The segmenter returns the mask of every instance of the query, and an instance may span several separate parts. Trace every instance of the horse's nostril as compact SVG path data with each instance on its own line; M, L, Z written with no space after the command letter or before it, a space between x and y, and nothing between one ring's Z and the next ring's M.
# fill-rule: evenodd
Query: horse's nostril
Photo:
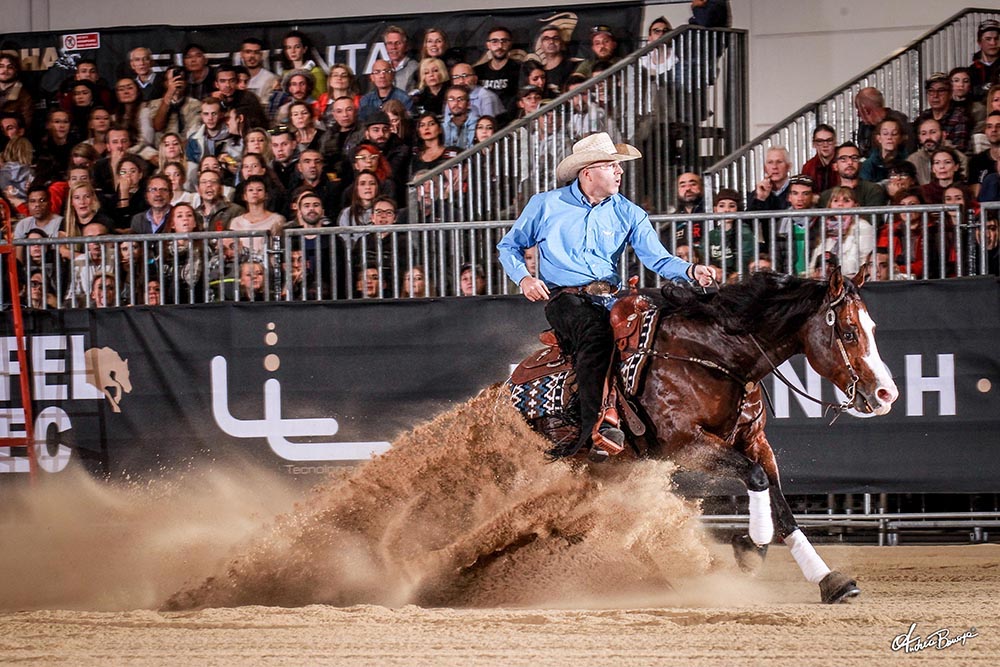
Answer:
M885 388L880 388L877 392L877 396L880 401L886 403L892 402L893 399L892 392Z

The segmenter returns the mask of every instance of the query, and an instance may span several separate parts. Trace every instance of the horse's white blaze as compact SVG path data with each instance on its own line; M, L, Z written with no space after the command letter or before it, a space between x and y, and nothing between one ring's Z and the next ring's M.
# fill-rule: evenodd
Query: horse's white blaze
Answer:
M759 546L767 545L772 541L774 532L770 504L769 491L754 491L748 490L750 519L749 524L749 536L754 543Z
M867 310L861 307L858 311L860 325L867 341L868 353L862 358L876 378L876 390L875 395L871 397L878 404L873 406L877 415L883 415L889 412L892 404L898 397L898 389L887 366L880 357L874 335L875 324ZM884 389L888 394L888 399L883 399L879 396Z
M799 566L804 576L809 583L819 584L831 570L817 553L814 548L799 528L784 539L794 559Z

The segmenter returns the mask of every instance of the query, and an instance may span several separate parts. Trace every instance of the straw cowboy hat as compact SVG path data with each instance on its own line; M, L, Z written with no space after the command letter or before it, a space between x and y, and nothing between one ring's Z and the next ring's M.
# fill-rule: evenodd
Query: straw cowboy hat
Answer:
M641 158L641 153L633 146L626 144L615 144L607 132L593 134L583 138L574 144L572 153L560 162L556 170L556 174L558 182L565 182L573 180L583 168L600 162L617 161L629 161Z

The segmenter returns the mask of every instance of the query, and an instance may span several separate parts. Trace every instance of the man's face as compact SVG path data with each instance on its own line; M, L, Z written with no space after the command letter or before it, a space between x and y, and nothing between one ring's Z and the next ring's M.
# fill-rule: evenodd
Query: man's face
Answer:
M593 35L591 42L591 48L598 60L606 60L610 59L614 52L616 47L616 42L613 37L604 32Z
M460 89L450 89L447 93L446 101L449 109L453 117L463 117L467 114L469 107L469 95Z
M203 201L211 203L217 201L221 191L221 181L218 175L213 172L204 172L199 175L198 186L198 191Z
M620 163L616 161L608 161L591 165L581 170L581 176L587 181L587 193L600 199L619 193L620 186L623 170Z
M714 203L713 211L717 213L734 213L738 212L738 203L730 199L722 199Z
M940 123L928 121L921 124L918 133L918 140L925 151L931 152L940 146L942 139L942 135Z
M985 245L987 250L992 250L996 248L1000 242L1000 233L998 233L998 222L995 220L987 220L986 225L986 241ZM980 232L977 228L976 235L977 242L980 242Z
M113 129L108 132L107 138L107 142L109 146L110 154L120 156L125 154L130 146L128 131Z
M158 178L154 178L150 180L146 190L146 200L150 207L161 209L166 207L170 204L171 196L171 186L168 180Z
M272 136L272 149L276 159L281 162L286 162L291 159L294 149L295 143L293 138L288 133L283 133Z
M183 57L183 63L184 67L188 72L195 73L201 73L207 68L207 58L204 53L199 49L190 49Z
M29 214L37 220L43 220L48 218L51 213L49 195L45 192L37 191L39 192L31 192L28 197L27 204Z
M815 133L813 140L813 145L817 153L821 159L828 161L833 157L835 150L835 134L825 130L820 130Z
M323 206L321 200L315 197L304 197L299 200L298 209L299 224L310 227L319 225L324 213Z
M132 52L129 60L132 70L139 76L145 78L151 72L152 60L150 52L146 49L137 49Z
M241 59L243 63L248 69L255 70L262 66L263 54L261 47L255 44L244 43L240 51Z
M983 58L988 62L993 62L1000 54L1000 32L993 30L985 32L980 38L978 42Z
M944 81L936 81L926 90L929 109L936 111L943 111L947 109L951 101L951 87L949 83Z
M394 71L390 63L384 60L376 60L371 73L371 80L374 87L379 90L387 90L392 88L394 84Z
M335 120L340 127L345 130L353 128L356 122L357 116L357 111L352 101L348 99L343 99L336 102L333 107L333 115Z
M218 91L227 99L232 97L236 89L236 76L235 72L229 71L220 71L215 80L215 85Z
M16 120L11 118L5 118L0 122L0 126L4 135L9 139L13 139L20 136L23 136L24 131Z
M85 80L97 83L99 76L96 65L92 63L82 63L77 67L76 76L76 80Z
M308 98L311 91L308 80L304 76L296 75L290 79L288 86L288 92L294 100L299 101L305 100Z
M306 151L301 155L297 165L298 170L301 175L306 181L313 182L317 180L322 172L323 162L321 155L314 151Z
M401 33L390 32L384 36L386 51L390 59L394 62L399 62L406 56L407 44L406 38Z
M854 147L844 147L838 151L836 160L835 169L842 178L853 179L857 177L860 167L860 161L861 157L858 149Z
M698 202L703 196L703 187L701 178L697 174L691 173L683 173L678 179L678 201L684 204L693 204Z
M801 185L793 184L789 186L788 202L791 209L798 210L806 209L812 207L813 197L813 189L807 185Z
M17 76L17 72L12 62L6 58L0 58L0 83L9 83L14 81Z
M1000 116L992 116L987 118L985 132L987 139L993 147L1000 147Z
M382 147L389 138L391 134L390 126L385 124L375 124L368 126L365 131L365 135L366 139L374 143L380 147Z
M876 276L877 280L882 281L889 280L889 254L886 252L876 252Z
M538 109L541 104L542 96L536 92L534 92L521 96L518 101L518 106L523 110L525 115L531 114Z
M543 31L540 38L543 54L548 55L557 55L562 52L563 44L560 31L555 29Z
M788 176L789 170L789 166L782 151L768 151L765 160L764 170L769 179L772 183L779 184L784 182Z
M465 86L471 89L477 85L478 79L471 65L464 63L459 63L452 67L451 73L452 83Z
M380 225L386 225L393 224L396 220L396 209L391 203L384 201L380 201L373 206L372 217L373 224Z
M505 31L500 30L489 33L486 43L486 47L492 59L499 61L504 60L509 53L511 45L511 36Z
M216 104L204 104L201 106L200 117L207 130L214 132L221 127L223 120L223 113L220 105Z

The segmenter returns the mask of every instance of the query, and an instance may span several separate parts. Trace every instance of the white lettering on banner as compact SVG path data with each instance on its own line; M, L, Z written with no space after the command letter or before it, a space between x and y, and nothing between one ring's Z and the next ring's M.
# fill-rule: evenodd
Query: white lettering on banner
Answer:
M939 396L938 403L938 415L943 416L956 415L956 398L953 354L937 354L938 376L924 376L922 366L922 355L906 355L906 416L923 416L924 393L937 392Z
M88 381L88 377L92 377L87 368L85 361L84 339L83 335L71 335L71 388L73 398L77 400L99 400L105 397L98 387Z
M48 384L47 379L48 374L61 374L65 372L65 358L55 358L50 356L48 352L66 352L65 336L55 335L39 335L32 337L31 352L31 366L33 370L33 381L32 392L33 400L38 401L67 400L68 396L68 387L64 384Z
M808 363L805 364L806 386L803 385L790 361L786 360L777 368L796 389L818 398L821 394L822 378ZM790 389L776 377L773 377L773 387L772 396L774 408L775 418L790 418L790 406L789 397L791 393ZM822 416L822 406L796 393L795 400L808 418L818 418Z
M17 348L16 337L0 337L0 373L9 378L16 375L20 375L20 366L16 356ZM10 381L4 381L0 383L0 401L5 402L10 401Z
M368 56L364 69L358 74L370 74L373 69L374 62L379 59L388 61L389 59L384 42L377 42L372 47L372 49Z
M361 74L366 73L359 71L357 65L358 57L358 53L364 49L366 49L368 45L364 43L354 43L342 45L328 45L326 51L326 60L330 67L337 63L343 62L354 72ZM336 51L346 52L346 57L342 60L336 57Z
M318 418L284 419L281 415L281 388L278 379L270 378L264 383L264 419L237 419L230 413L228 395L228 365L225 357L217 356L211 360L211 393L213 417L221 430L228 435L238 438L265 438L272 449L279 457L293 461L363 460L388 451L391 445L387 442L290 442L287 437L332 437L339 429L339 423L333 418Z

